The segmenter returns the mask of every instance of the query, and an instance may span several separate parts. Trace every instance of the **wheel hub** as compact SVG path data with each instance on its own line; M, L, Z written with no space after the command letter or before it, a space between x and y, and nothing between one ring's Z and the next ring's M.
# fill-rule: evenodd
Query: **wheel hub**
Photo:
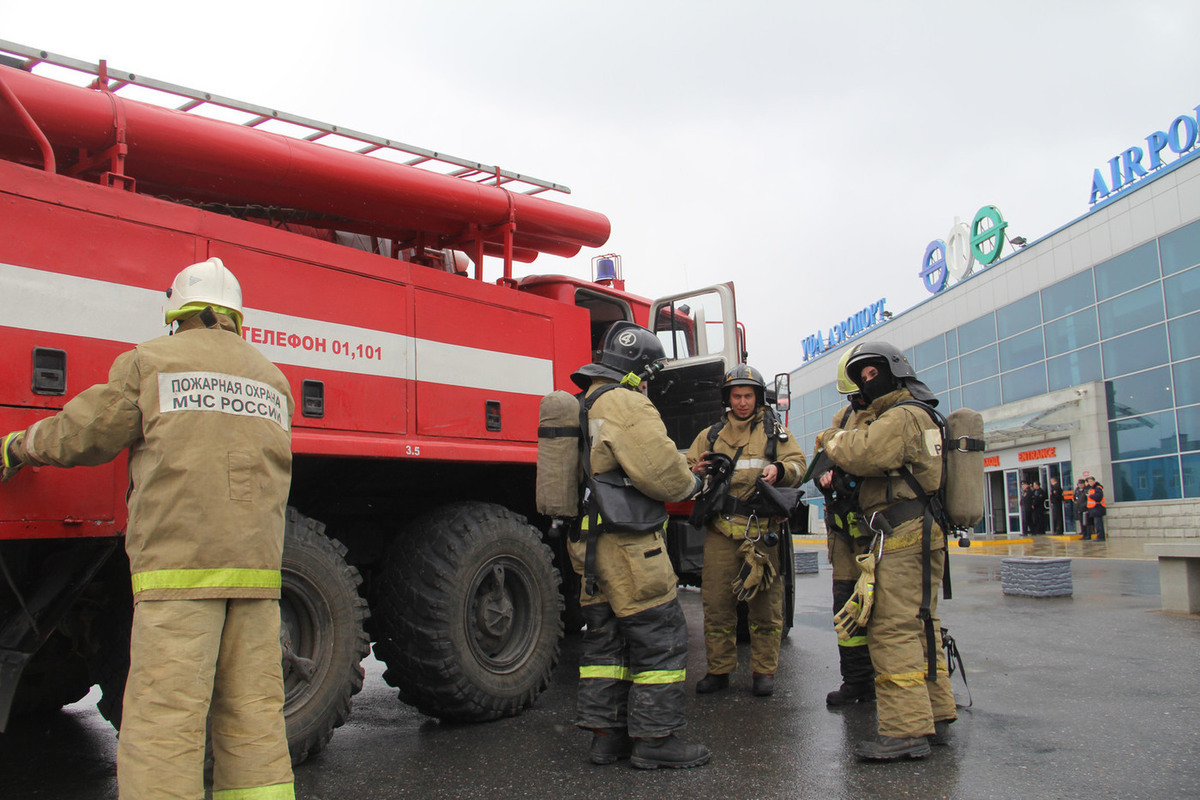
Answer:
M492 639L504 639L513 628L514 614L514 605L505 583L505 570L500 565L494 565L491 570L490 585L481 595L476 614L476 620L481 632Z

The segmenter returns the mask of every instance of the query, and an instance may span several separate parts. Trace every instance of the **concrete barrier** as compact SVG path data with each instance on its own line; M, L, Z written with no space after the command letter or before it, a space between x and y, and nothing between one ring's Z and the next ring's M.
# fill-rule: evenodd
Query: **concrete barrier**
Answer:
M1200 613L1200 543L1184 543L1158 543L1145 545L1146 553L1157 556L1159 567L1162 610L1169 612L1191 614Z
M1015 557L1002 559L1002 590L1004 594L1037 597L1069 596L1073 594L1073 586L1071 574L1071 558L1045 557Z

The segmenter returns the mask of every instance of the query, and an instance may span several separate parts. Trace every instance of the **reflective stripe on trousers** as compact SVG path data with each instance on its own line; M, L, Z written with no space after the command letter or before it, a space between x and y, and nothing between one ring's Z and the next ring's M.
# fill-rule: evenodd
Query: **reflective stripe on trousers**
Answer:
M681 728L686 724L684 712L687 651L687 631L683 612L677 600L673 600L627 617L617 617L605 602L583 606L582 611L587 626L581 648L580 682L577 696L578 726L585 728L627 728L632 737L661 737Z

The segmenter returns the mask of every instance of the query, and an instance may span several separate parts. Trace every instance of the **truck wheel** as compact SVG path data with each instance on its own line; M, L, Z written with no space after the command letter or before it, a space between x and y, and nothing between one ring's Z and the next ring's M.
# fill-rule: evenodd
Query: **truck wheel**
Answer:
M428 715L451 721L481 721L516 715L529 707L547 686L558 657L562 629L560 583L550 550L541 540L537 530L500 505L466 501L437 509L414 521L392 545L386 561L378 599L377 657L387 665L384 681L399 688L400 699Z
M362 689L364 675L361 660L369 651L369 641L363 626L368 613L366 602L356 591L362 580L358 570L345 562L346 548L339 542L324 535L324 525L289 508L287 512L280 607L287 736L293 765L324 749L336 728L344 724L350 714L351 697Z

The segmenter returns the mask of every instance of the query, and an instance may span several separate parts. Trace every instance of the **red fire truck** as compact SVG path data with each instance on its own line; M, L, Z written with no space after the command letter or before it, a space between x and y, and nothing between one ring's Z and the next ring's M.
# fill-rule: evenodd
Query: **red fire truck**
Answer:
M282 630L288 733L294 761L320 750L347 716L371 642L401 700L444 720L485 720L521 712L544 690L558 655L562 618L562 544L540 533L549 523L533 510L538 401L553 388L574 389L568 375L590 359L607 326L624 318L657 329L674 361L652 391L680 448L720 414L719 385L723 370L745 357L730 284L652 302L626 292L616 256L596 257L593 282L557 275L515 277L512 265L603 246L610 232L605 216L538 196L567 187L394 141L0 41L0 432L24 428L105 375L116 354L162 333L163 291L180 267L218 255L239 277L246 301L244 336L284 370L298 402L293 429L294 466L283 567ZM124 460L92 469L26 469L0 489L0 718L71 704L99 683L101 712L117 723L127 665L131 589L121 543L127 475ZM672 544L682 574L698 571L698 541L684 536Z

